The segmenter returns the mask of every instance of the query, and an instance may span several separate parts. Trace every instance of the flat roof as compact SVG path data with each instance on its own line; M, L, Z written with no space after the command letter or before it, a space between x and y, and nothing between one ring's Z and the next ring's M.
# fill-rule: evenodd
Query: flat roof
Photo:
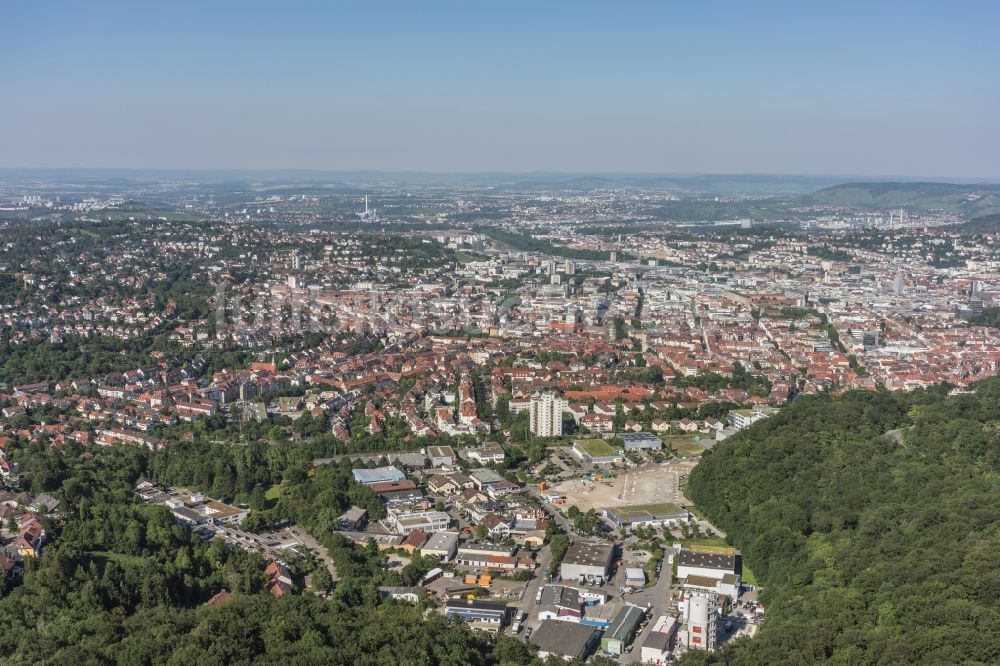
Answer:
M470 470L469 475L481 483L481 484L494 483L504 480L502 476L493 470L488 468L478 468L476 469Z
M687 566L720 570L731 572L735 572L737 564L737 556L733 554L723 554L694 552L683 548L680 553L678 562L680 566Z
M538 647L541 651L580 658L585 657L598 629L592 626L577 623L549 619L542 621L539 627L533 634L530 641Z
M423 546L422 550L449 550L458 543L459 535L457 532L447 531L441 531L432 534L428 540Z
M605 509L607 514L616 518L621 522L638 522L650 520L661 520L678 516L687 516L687 511L675 503L656 503L651 504L610 507Z
M607 457L620 455L619 451L615 449L602 439L582 439L573 441L575 445L591 457Z
M664 652L668 649L671 636L666 633L655 631L648 634L643 646L658 650Z
M612 560L614 549L613 544L585 541L577 541L570 545L563 558L562 564L607 567Z

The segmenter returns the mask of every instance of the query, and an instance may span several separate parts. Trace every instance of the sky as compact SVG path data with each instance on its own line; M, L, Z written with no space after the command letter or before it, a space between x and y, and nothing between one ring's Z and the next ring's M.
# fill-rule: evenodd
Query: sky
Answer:
M299 2L295 1L95 2L10 2L0 12L0 167L380 170L442 172L601 172L824 174L1000 179L1000 1L920 2L710 2L557 2Z

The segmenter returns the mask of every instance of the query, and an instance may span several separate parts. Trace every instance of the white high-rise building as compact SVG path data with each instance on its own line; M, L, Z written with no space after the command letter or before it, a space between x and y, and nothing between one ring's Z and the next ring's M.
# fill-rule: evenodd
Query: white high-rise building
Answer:
M553 394L545 394L532 397L529 405L530 427L532 433L540 437L557 437L562 435L562 413L568 409L568 401L563 398Z
M682 634L682 638L689 649L705 649L710 650L716 648L716 619L718 612L718 598L716 592L704 591L685 592L686 597L683 603L683 608L686 625Z

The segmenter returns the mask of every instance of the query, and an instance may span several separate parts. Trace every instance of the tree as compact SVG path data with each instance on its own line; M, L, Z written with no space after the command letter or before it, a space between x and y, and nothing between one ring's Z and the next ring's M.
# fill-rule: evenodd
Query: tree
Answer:
M476 527L475 533L477 540L482 541L486 540L489 534L488 528L484 523L480 522Z

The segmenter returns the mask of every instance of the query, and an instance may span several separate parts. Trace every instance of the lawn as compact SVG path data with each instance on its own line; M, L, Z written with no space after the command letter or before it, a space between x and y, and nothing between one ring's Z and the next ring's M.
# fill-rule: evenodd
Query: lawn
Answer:
M709 550L713 548L733 548L727 543L724 538L716 535L717 536L701 536L694 538L681 540L682 546L686 548L699 547L705 550Z
M282 490L282 483L278 483L273 485L266 491L264 496L266 500L276 500L280 497Z
M668 435L663 437L665 443L668 448L675 452L678 457L691 457L701 455L706 448L695 439L696 435Z
M755 587L759 587L759 584L755 576L748 566L746 564L743 560L741 574L741 579L743 583L754 586Z

